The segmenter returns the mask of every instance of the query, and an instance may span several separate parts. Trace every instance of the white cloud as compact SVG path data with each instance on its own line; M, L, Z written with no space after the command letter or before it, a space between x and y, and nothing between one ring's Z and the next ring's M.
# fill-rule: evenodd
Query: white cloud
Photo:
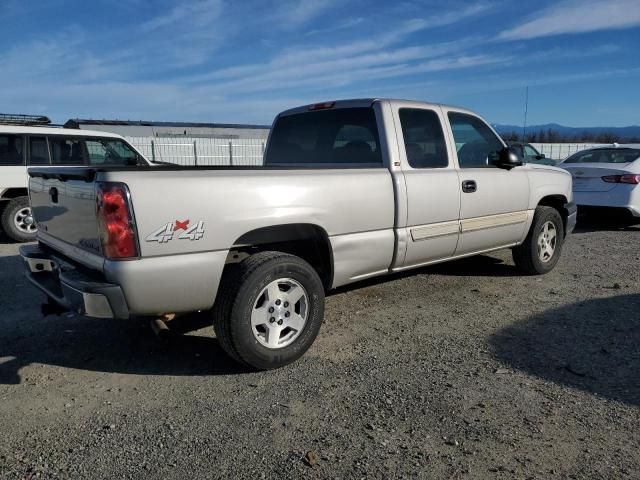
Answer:
M352 41L329 45L303 45L287 49L266 63L238 65L191 77L190 81L195 82L235 79L240 82L256 83L260 79L263 85L276 86L271 82L277 78L285 78L293 76L308 76L320 72L326 72L336 68L346 69L362 66L362 61L371 62L368 66L389 64L394 61L393 55L397 55L395 62L431 57L459 49L463 45L468 46L478 42L478 38L472 39L467 38L458 41L405 48L389 52L384 50L394 45L404 41L412 34L427 29L453 24L481 14L493 7L493 3L479 2L458 10L424 18L419 18L401 22L394 27L386 30L379 30L375 37L359 37ZM411 58L406 57L407 52L414 52Z
M490 9L494 8L494 4L489 2L476 2L478 3L471 4L459 9L454 9L448 12L421 19L416 19L414 22L415 28L420 29L431 28L449 25L460 22L471 17L485 13Z
M261 73L232 79L216 84L220 92L241 92L248 93L263 92L293 87L316 88L314 87L328 88L358 83L364 79L368 82L389 78L405 76L420 73L466 68L501 61L502 57L486 55L480 56L454 55L453 52L460 46L445 44L438 46L412 47L387 50L351 57L330 59L323 61L315 61L311 59L301 63L294 63L266 69Z
M222 9L222 4L221 0L199 0L192 3L188 4L182 2L175 6L167 12L154 17L142 24L141 29L145 31L151 31L166 27L171 27L177 24L186 23L197 26L213 27L212 22L219 17Z
M312 30L304 34L307 36L312 36L321 34L325 34L338 31L352 28L357 26L365 22L365 17L354 17L352 18L348 18L331 26L324 28Z
M582 33L603 30L620 29L640 26L640 0L564 0L535 14L526 22L499 35L498 39L511 40L528 39L553 35Z
M190 2L181 2L165 12L159 14L140 24L139 29L139 37L136 45L131 51L133 61L143 61L148 60L155 61L162 60L167 67L185 67L201 64L207 61L212 53L220 46L221 41L228 29L228 24L220 21L224 8L223 0L198 0ZM140 50L144 50L144 55L140 55Z
M280 1L281 6L276 13L276 16L285 28L292 28L305 24L322 13L339 4L344 2L340 0L290 0L290 1Z

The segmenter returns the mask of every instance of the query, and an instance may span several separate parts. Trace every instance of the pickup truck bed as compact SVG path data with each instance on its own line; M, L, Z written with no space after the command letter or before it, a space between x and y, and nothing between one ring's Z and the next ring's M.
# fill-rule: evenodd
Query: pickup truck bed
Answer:
M467 110L430 104L383 100L356 100L302 107L281 113L275 121L265 157L265 167L30 168L30 196L38 229L39 246L22 249L28 276L55 304L92 316L126 318L211 309L217 335L230 356L257 368L273 368L293 361L309 347L320 328L325 290L374 276L507 247L514 247L514 260L528 273L546 273L557 263L564 237L573 227L575 217L569 174L553 167L523 165L483 121Z

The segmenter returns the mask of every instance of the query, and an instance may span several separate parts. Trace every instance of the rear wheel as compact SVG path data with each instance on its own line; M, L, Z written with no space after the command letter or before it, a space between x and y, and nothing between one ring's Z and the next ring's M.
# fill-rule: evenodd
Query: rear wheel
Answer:
M549 273L555 266L560 258L564 239L564 227L562 219L558 211L552 207L538 206L535 211L531 228L523 244L512 249L512 254L516 266L526 273L532 275Z
M213 321L216 335L223 349L236 360L257 369L269 369L281 367L295 361L306 352L316 338L322 322L324 313L324 288L316 271L305 261L298 257L280 252L261 252L249 257L237 265L233 266L223 280L213 311Z
M7 235L14 240L20 242L25 242L34 241L36 237L36 226L29 203L28 197L17 197L9 202L2 213L2 228Z

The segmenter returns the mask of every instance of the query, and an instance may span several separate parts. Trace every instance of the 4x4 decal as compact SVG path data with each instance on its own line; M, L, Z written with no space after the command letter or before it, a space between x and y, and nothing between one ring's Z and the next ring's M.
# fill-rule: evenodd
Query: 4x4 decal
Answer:
M146 237L146 242L153 242L166 243L173 239L177 233L177 239L194 241L199 240L204 236L204 221L199 221L191 225L189 219L182 221L176 220L168 223L159 228Z

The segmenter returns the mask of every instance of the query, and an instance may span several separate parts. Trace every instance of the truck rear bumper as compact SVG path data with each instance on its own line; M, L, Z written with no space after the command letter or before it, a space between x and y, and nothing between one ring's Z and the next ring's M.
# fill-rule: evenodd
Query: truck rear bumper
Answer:
M86 316L97 318L129 318L129 310L123 293L120 286L104 282L64 261L53 254L46 252L36 245L25 245L20 247L20 254L25 264L25 275L29 281L56 303L64 310L73 311Z

